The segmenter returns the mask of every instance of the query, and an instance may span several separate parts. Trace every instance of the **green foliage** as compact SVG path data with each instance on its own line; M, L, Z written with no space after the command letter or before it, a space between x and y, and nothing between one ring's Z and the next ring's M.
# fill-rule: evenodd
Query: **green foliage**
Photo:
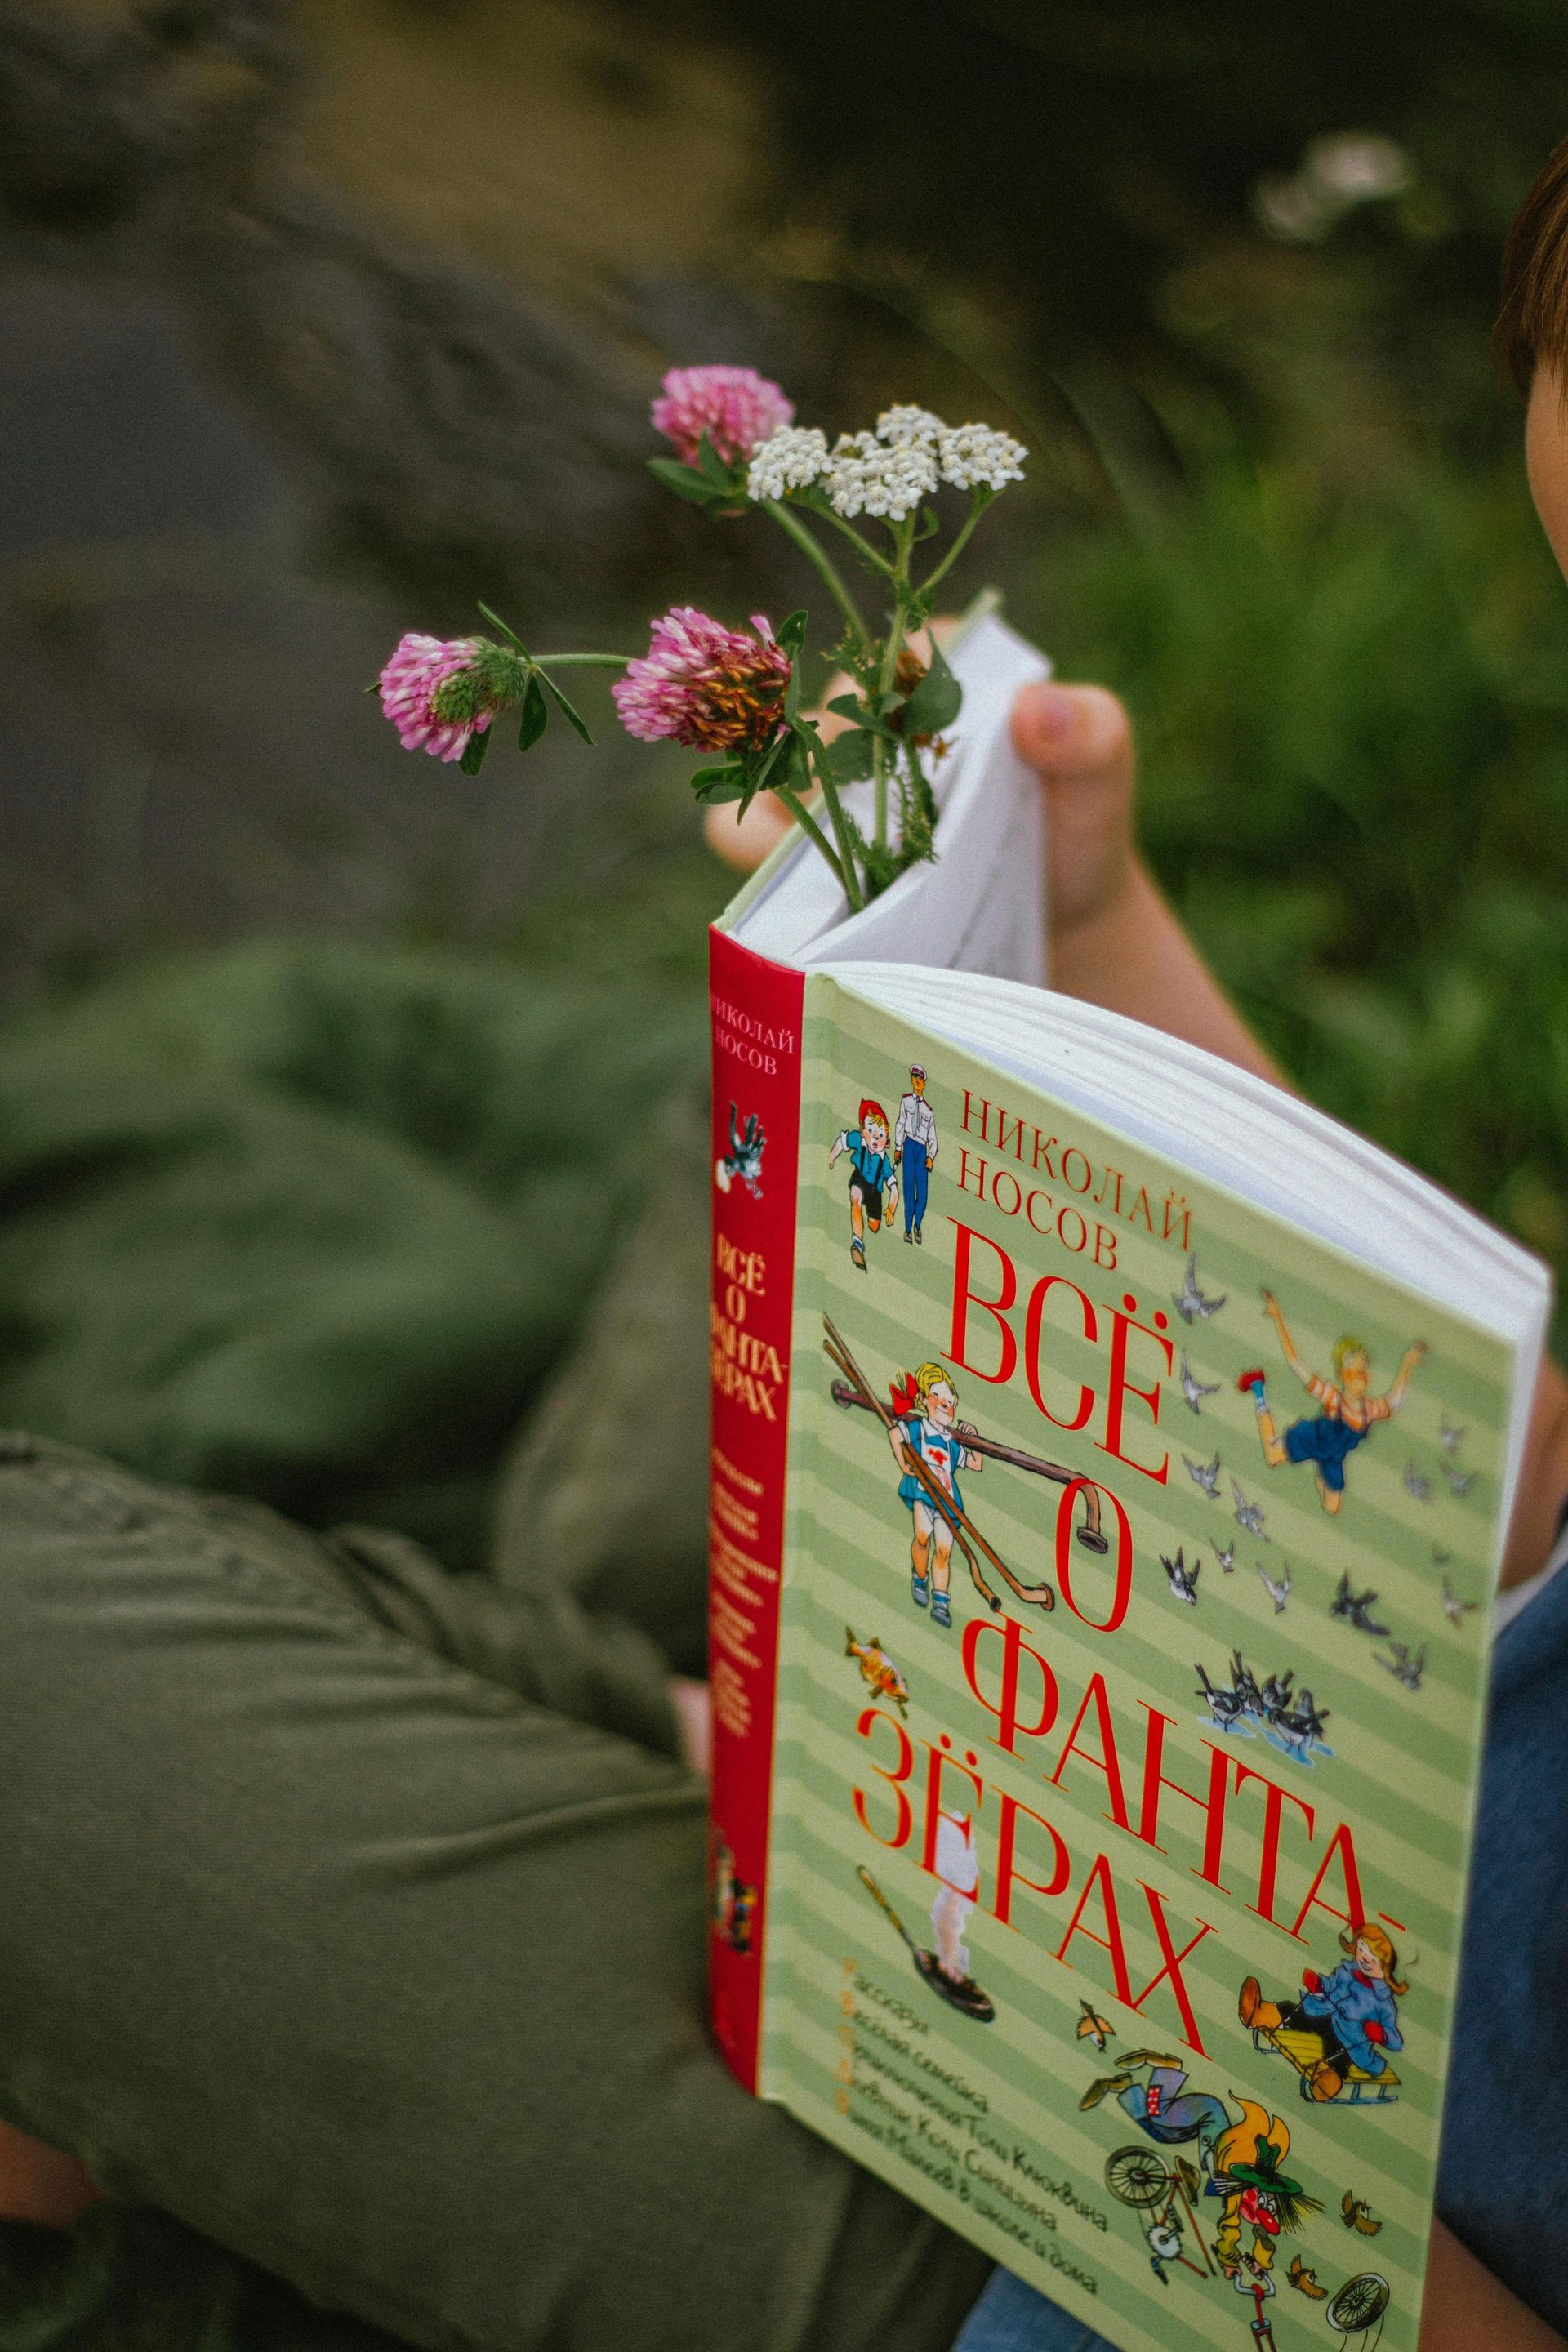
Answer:
M1041 611L1027 614L1068 675L1100 678L1125 695L1139 730L1142 835L1153 868L1218 974L1307 1093L1554 1256L1568 1244L1568 607L1514 459L1489 474L1411 461L1376 484L1329 499L1307 471L1213 462L1181 501L1140 528L1055 549L1040 564Z

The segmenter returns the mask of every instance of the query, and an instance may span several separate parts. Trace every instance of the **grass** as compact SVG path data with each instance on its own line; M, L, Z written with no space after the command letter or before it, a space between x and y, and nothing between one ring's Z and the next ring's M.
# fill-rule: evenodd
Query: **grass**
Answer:
M1568 601L1542 539L1517 462L1478 476L1429 462L1330 497L1303 471L1212 461L1183 493L1127 525L1050 549L1014 605L1069 675L1100 678L1122 693L1135 717L1142 753L1141 827L1152 866L1212 963L1275 1051L1311 1096L1558 1260L1568 1245Z

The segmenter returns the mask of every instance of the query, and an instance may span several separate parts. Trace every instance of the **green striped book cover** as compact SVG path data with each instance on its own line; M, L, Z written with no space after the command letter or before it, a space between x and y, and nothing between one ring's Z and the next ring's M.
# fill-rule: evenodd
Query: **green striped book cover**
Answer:
M817 973L805 981L777 1675L757 2087L1130 2352L1242 2344L1415 2347L1442 2108L1484 1703L1513 1354L1498 1338Z

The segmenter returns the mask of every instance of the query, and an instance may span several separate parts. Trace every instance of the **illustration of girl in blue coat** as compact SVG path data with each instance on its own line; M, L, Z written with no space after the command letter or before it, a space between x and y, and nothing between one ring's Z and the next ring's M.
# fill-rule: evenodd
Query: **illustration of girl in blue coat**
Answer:
M1243 2025L1263 2031L1281 2028L1313 2032L1322 2043L1322 2056L1308 2077L1312 2097L1322 2102L1337 2096L1352 2066L1375 2078L1387 2069L1387 2053L1404 2048L1394 2000L1409 1989L1399 1978L1397 1958L1390 1938L1379 1926L1364 1924L1341 1932L1340 1945L1350 1956L1324 1978L1310 1968L1303 1972L1301 1995L1297 2001L1283 2005L1263 2000L1257 1979L1248 1977L1242 1986L1237 2010Z
M951 1557L957 1520L944 1513L932 1493L951 1498L955 1513L964 1510L957 1471L980 1472L983 1457L966 1448L963 1439L973 1432L956 1423L956 1391L951 1374L939 1363L928 1362L889 1385L895 1418L888 1431L894 1461L900 1472L898 1496L910 1510L913 1528L910 1549L912 1598L917 1607L930 1607L932 1622L944 1628L951 1624L950 1587ZM915 1461L924 1468L930 1486L914 1474Z

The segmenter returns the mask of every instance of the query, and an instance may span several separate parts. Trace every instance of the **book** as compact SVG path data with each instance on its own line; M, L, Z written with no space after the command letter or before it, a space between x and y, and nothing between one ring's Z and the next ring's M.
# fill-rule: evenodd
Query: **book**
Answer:
M1542 1266L1437 1188L1300 1100L1185 1044L1046 989L1041 796L1007 736L1015 692L1048 666L992 613L952 653L964 705L939 769L939 857L847 917L829 871L792 835L712 928L714 1207L711 1311L712 2028L738 2076L1130 2352L1237 2343L1416 2347L1484 1716L1491 1602L1551 1299Z

